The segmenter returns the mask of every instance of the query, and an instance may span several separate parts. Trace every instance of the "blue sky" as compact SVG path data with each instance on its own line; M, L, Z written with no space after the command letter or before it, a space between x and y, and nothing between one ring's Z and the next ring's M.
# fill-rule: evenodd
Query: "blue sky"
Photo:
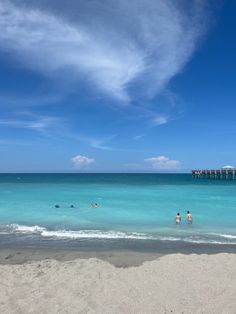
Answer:
M236 62L235 20L236 6L235 1L185 0L116 0L64 1L0 0L0 172L7 172L151 172L185 172L195 168L217 168L229 164L236 165L236 149L234 143L236 132L235 84Z

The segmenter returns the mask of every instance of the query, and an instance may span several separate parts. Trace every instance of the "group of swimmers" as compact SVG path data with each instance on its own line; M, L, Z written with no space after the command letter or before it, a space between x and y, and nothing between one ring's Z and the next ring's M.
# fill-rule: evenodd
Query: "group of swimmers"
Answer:
M60 208L60 205L56 204L54 207L56 208ZM73 208L75 207L75 206L73 204L68 207Z
M100 207L100 204L96 203L91 203L91 207L98 208L96 207ZM53 207L57 208L60 208L60 205L57 204ZM68 207L72 208L76 208L75 207L73 204Z
M192 213L191 215L190 211L187 211L186 215L186 219L188 224L192 224ZM178 226L181 222L181 216L179 212L176 215L175 220L175 222ZM91 207L96 208L100 206L100 204L96 203L91 203ZM56 208L60 208L60 205L56 204L55 207ZM73 203L71 206L70 204L70 208L74 208L74 207Z
M188 224L192 224L192 215L189 210L188 212L187 210L186 219ZM176 213L178 214L176 215L175 220L176 224L180 224L181 220L181 216L180 213Z

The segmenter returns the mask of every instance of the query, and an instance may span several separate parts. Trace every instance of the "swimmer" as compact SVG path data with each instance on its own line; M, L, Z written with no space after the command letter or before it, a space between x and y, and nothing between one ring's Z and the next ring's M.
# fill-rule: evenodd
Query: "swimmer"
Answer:
M70 204L70 208L74 208L74 207L73 203L71 206Z
M186 214L187 222L188 224L192 224L192 215L189 210L188 212L187 210L187 216Z
M175 216L175 220L176 224L180 224L181 220L181 216L180 213L177 213L176 218Z
M98 203L91 203L91 206L96 208L100 206Z
M60 208L60 206L56 204L55 207L56 208Z

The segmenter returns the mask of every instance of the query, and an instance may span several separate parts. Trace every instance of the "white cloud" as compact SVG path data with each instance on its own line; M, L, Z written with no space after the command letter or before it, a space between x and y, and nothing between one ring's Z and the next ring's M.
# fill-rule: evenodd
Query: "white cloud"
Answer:
M168 117L163 115L159 115L157 116L152 120L154 121L152 121L155 126L162 125L168 123Z
M139 96L132 91L135 83L140 96L151 97L160 92L168 83L171 78L180 72L195 50L196 44L203 32L204 23L202 18L205 14L203 3L208 1L192 0L190 7L183 1L186 5L178 6L175 0L138 0L121 0L113 1L93 2L91 6L85 5L84 0L71 1L70 5L73 15L77 14L76 20L62 14L62 10L59 17L55 12L32 7L38 2L33 2L30 8L28 2L15 2L2 0L0 4L0 48L12 52L23 64L50 76L55 72L62 71L64 77L67 70L76 82L82 77L102 91L123 102L128 102ZM75 4L77 4L77 10L72 11Z
M89 158L85 156L79 155L76 156L71 158L72 164L73 162L74 167L79 168L83 168L88 166L94 163L96 161L92 158Z
M175 170L179 169L181 164L180 161L176 160L172 160L169 158L165 156L156 156L158 157L153 157L145 159L144 161L147 162L151 164L153 169L156 170Z
M134 140L138 140L146 136L146 134L140 134L133 137Z

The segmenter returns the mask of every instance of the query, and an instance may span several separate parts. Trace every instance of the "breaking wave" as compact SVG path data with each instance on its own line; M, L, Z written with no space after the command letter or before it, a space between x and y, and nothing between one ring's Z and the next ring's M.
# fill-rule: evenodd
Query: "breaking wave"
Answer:
M96 239L144 239L142 240L148 239L152 239L152 237L146 234L133 232L134 233L129 233L118 231L113 231L91 230L80 230L76 231L70 230L48 230L47 228L38 226L27 226L14 224L8 226L11 233L34 234L38 234L44 237L61 238L81 239L85 238Z
M181 241L193 243L206 244L236 244L236 235L211 233L205 234L194 234L170 235L166 235L154 233L152 234L136 232L129 232L109 230L110 231L98 230L50 230L45 227L34 225L36 226L30 226L14 224L9 225L1 226L0 230L0 234L6 234L37 235L45 238L52 239L69 239L73 240L80 239L122 239L145 240L175 241Z

